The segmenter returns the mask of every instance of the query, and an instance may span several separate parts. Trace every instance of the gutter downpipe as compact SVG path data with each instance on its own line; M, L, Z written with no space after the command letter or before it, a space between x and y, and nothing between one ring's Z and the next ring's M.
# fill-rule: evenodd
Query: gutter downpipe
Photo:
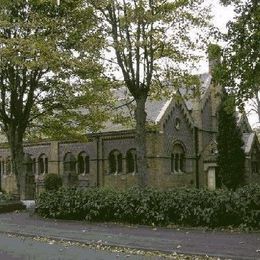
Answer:
M196 188L199 188L200 187L199 180L199 151L198 136L198 128L196 127L194 127L195 133L195 153L196 159L194 160L196 160L195 164L196 164L195 168L196 182Z
M100 138L101 137L97 136L97 166L96 164L97 168L97 187L101 186L100 185L100 178L99 173L100 175L100 168L99 170L100 165L99 160L100 162L99 154L100 150L99 152L100 148L99 150L100 142Z

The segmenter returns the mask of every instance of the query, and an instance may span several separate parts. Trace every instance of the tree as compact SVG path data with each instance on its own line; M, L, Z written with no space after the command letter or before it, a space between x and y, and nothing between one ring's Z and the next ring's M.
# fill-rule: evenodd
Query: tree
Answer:
M228 23L228 33L223 37L227 42L223 57L223 65L224 71L223 84L231 88L236 95L237 104L242 108L246 100L253 99L253 110L257 113L259 123L260 121L260 46L260 4L259 0L222 0L222 4L234 4L236 15L232 21Z
M144 187L147 183L146 131L146 118L145 105L148 97L153 95L155 91L160 95L167 90L162 82L171 82L171 85L178 87L188 82L192 82L190 75L186 69L191 61L198 61L198 56L194 51L202 47L202 43L206 36L204 30L204 36L199 29L207 26L208 16L208 10L202 6L203 0L177 0L179 1L161 0L89 0L88 2L95 10L106 40L106 50L111 52L112 54L105 58L106 63L117 69L125 85L128 89L135 101L135 108L137 160L139 179L139 186Z
M235 189L239 186L244 183L245 165L245 156L243 148L242 134L240 130L237 125L234 106L234 98L225 94L224 94L222 98L222 103L221 103L218 115L219 122L218 126L217 143L218 154L217 161L219 169L218 174L218 178L221 186L226 187L230 189ZM233 109L230 108L233 107Z
M24 193L25 179L23 165L24 154L23 149L23 140L31 123L39 122L43 116L56 114L55 118L63 115L62 111L68 111L73 103L83 104L84 98L90 100L89 95L93 96L93 92L103 94L104 93L100 86L102 79L101 75L102 69L98 62L100 48L102 43L102 39L95 27L96 22L91 8L85 8L84 2L80 0L70 0L64 1L63 5L58 7L55 1L51 0L42 1L38 0L0 0L0 128L5 133L10 147L13 170L16 176L18 192ZM75 120L69 124L75 125ZM88 109L91 110L91 101Z

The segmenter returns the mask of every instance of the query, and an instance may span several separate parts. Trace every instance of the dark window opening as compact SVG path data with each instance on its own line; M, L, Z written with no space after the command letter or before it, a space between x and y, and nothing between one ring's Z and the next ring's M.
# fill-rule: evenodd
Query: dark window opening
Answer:
M115 150L116 151L112 151L109 155L109 173L112 174L116 174L121 173L123 169L122 160L122 155L119 151Z
M186 172L185 171L185 157L184 150L181 145L177 144L178 145L174 145L173 149L173 153L171 155L171 172L178 173Z
M132 149L128 151L126 155L126 161L127 173L133 173L137 172L137 159L136 150L134 149Z
M90 161L89 156L88 156L84 153L80 153L78 157L78 174L88 174L90 171Z
M39 157L38 162L38 172L39 174L43 174L48 173L48 157L44 154L43 154Z

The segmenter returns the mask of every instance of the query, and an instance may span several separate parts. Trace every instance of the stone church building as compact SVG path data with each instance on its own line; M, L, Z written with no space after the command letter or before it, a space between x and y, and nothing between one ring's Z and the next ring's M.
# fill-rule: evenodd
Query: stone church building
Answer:
M210 73L200 75L201 83L199 94L194 97L187 95L185 89L179 89L178 92L181 98L148 101L146 106L147 118L150 127L147 135L148 185L154 187L162 189L185 186L190 187L206 187L212 190L217 187L217 165L216 161L217 151L216 143L217 123L217 113L220 102L221 88L213 83ZM109 123L98 133L88 134L88 143L65 141L47 141L36 143L25 144L24 150L26 155L26 192L21 196L25 199L33 199L35 194L42 190L44 176L48 173L61 174L64 185L76 185L80 187L102 187L127 188L137 184L137 178L138 170L136 164L134 129L129 126ZM246 116L242 115L237 117L237 122L243 134L244 148L246 156L246 182L260 182L260 146L256 134L252 130ZM11 169L9 149L3 143L0 147L0 159L1 189L12 193L16 191L15 177Z

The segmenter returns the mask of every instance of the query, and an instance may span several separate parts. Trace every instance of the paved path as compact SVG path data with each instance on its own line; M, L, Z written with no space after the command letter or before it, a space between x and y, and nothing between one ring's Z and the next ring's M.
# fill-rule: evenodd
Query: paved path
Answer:
M84 247L76 245L65 243L58 243L54 241L43 241L36 239L37 240L27 237L18 237L11 235L0 233L0 259L3 260L70 260L121 260L125 259L138 260L158 260L158 257L145 256L128 254L126 253L97 250L88 247Z
M15 213L0 214L0 232L5 232L14 233L31 236L38 236L75 241L86 243L101 243L107 245L119 246L149 250L157 250L170 253L175 252L189 254L207 255L227 258L232 259L260 259L260 233L238 233L190 230L187 229L181 230L162 228L153 229L152 227L146 227L142 226L136 227L113 224L95 224L76 221L65 221L45 219L35 216L30 216L27 212Z

